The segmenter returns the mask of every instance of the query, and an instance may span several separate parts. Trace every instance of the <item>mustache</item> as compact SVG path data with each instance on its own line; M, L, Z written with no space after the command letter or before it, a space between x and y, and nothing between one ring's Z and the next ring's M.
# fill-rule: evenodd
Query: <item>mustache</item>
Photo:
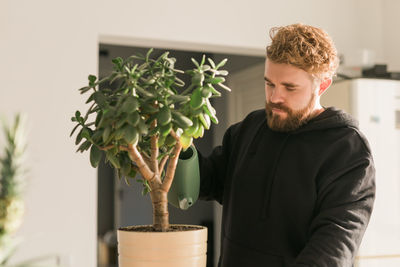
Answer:
M281 104L275 103L274 103L268 102L270 103L266 103L266 108L270 110L272 110L274 108L282 110L289 113L290 111L291 113L291 109Z

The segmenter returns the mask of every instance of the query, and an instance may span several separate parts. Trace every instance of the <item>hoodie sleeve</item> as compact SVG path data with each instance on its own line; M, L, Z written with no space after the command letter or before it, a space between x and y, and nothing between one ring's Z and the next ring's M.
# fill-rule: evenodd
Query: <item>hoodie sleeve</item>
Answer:
M323 182L320 187L318 194L318 200L316 214L310 225L309 232L309 239L306 245L296 259L295 263L291 267L309 266L330 267L343 267L352 266L356 254L369 221L373 206L375 195L375 170L372 159L368 152L368 156L361 159L354 160L345 167L325 177Z
M254 126L264 122L265 118L265 109L261 109L252 112L247 115L245 119L230 126L225 133L223 138L222 145L215 147L210 156L206 157L199 152L200 178L201 176L200 189L200 194L199 198L205 200L215 200L222 204L222 200L224 193L225 181L235 165L236 154L241 144L246 143L247 138L245 136L247 130L254 128ZM235 151L235 153L231 153L231 151Z
M232 125L226 132L224 136L222 145L214 148L210 156L205 157L198 151L199 158L200 172L201 181L200 182L200 194L199 198L205 200L215 200L222 204L222 199L227 168L230 152Z

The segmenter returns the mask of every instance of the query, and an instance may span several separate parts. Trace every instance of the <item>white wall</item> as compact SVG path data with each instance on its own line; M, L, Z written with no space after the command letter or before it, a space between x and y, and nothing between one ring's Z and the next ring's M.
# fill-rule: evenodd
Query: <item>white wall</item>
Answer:
M395 0L381 2L377 1L345 0L331 1L309 0L299 1L295 0L283 1L250 0L245 2L237 0L169 1L154 0L142 1L118 0L114 1L76 0L63 1L39 0L1 0L0 5L0 111L9 117L16 111L26 112L30 120L29 146L31 171L29 188L26 196L27 210L24 224L20 234L25 240L15 259L23 259L49 253L58 253L71 258L71 266L95 267L96 246L96 171L89 166L88 155L75 154L73 140L68 137L72 124L69 119L76 108L82 108L83 99L76 90L86 83L87 73L97 73L97 52L98 40L119 40L113 36L124 37L126 41L148 39L147 46L157 46L164 42L184 42L189 48L193 42L197 48L206 45L248 48L249 53L262 53L268 40L268 29L272 26L301 22L323 27L331 34L341 52L348 56L366 46L376 49L378 58L395 59L399 62L398 38L393 36L398 27L388 30L398 17L390 5L400 6ZM387 45L394 37L397 46ZM383 21L386 12L391 15ZM381 39L384 34L385 46ZM398 69L398 63L392 63Z
M21 111L27 113L30 126L29 141L29 185L27 189L25 222L21 230L21 235L24 239L16 258L21 260L48 254L60 254L64 262L72 261L70 266L95 266L96 240L96 170L89 167L86 155L76 154L73 142L69 135L72 125L70 118L75 109L82 107L82 99L76 89L84 83L88 73L97 73L97 31L95 22L87 14L90 9L90 2L81 1L72 3L68 1L1 1L0 6L1 27L0 35L0 112L10 117L14 112Z
M383 0L383 11L384 15L383 24L383 30L384 44L383 49L385 62L387 62L389 70L392 71L400 72L400 18L399 14L400 8L400 1L394 0Z

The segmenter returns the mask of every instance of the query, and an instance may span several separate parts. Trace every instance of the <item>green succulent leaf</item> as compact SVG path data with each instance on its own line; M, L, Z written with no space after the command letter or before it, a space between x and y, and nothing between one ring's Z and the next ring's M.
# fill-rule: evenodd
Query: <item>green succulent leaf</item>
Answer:
M231 89L225 85L221 83L218 83L218 87L219 86L227 91L229 91L230 93Z
M116 69L120 70L121 68L122 70L123 60L121 57L117 57L117 58L112 59L112 63L115 65Z
M153 51L153 48L150 48L146 54L146 63L149 59L150 55Z
M78 122L79 120L79 119L81 116L81 114L79 110L75 112L75 116L77 120Z
M95 121L95 126L98 127L101 119L102 119L103 112L101 111L97 113Z
M81 144L80 143L82 140L82 135L81 134L83 129L81 129L81 131L77 134L75 142L75 145Z
M172 110L172 117L175 122L176 122L177 126L183 129L187 129L185 128L192 126L193 124L192 120L180 113L180 112Z
M86 128L82 128L81 132L81 136L86 139L90 140L91 138L90 129Z
M128 119L128 115L127 113L123 113L120 118L119 118L115 124L115 128L120 128L125 124L126 124Z
M96 168L98 165L101 159L102 153L100 149L95 145L93 145L91 146L90 155L90 162L92 166L92 167Z
M193 140L194 139L190 136L188 136L184 134L182 134L180 138L180 142L182 146L183 149L187 149L192 144Z
M142 191L142 196L144 196L151 192L151 188L149 186L145 186Z
M190 105L193 109L197 109L201 107L204 103L204 98L202 96L201 88L197 88L193 93L191 96Z
M212 122L215 122L213 123L218 124L218 118L216 116L216 112L214 108L212 106L209 100L210 99L206 99L206 105L203 106L203 109L210 118Z
M212 77L214 78L210 78L206 79L206 82L213 84L218 84L224 82L225 82L225 78L221 77Z
M134 112L130 114L129 113L127 121L130 125L135 126L137 126L139 122L140 118L140 116L138 112Z
M106 127L103 132L102 137L104 143L106 143L107 142L111 132L111 127Z
M107 151L106 153L106 157L108 161L112 164L113 167L119 169L121 166L119 161L116 155L114 155L112 151Z
M91 137L94 142L99 143L101 142L99 141L103 139L102 138L103 130L99 129L97 130L93 133L92 137Z
M203 125L205 128L205 129L209 130L211 122L210 119L209 115L207 114L201 113L198 117L200 121Z
M86 140L85 142L81 144L77 150L78 153L78 151L82 153L83 152L89 149L92 144L89 140Z
M221 93L214 88L211 84L208 84L208 86L213 94L214 95L219 97L220 95L221 97Z
M203 53L202 59L200 65L200 66L204 66L202 65L204 64L206 59L206 55L204 54Z
M195 72L193 76L192 77L192 84L200 86L202 86L205 79L205 78L204 74L199 72Z
M131 186L130 180L130 176L129 178L125 173L128 171L129 174L130 168L127 167L129 166L122 166L121 171L124 176L125 183L129 186Z
M96 103L100 108L105 109L108 107L107 99L105 95L101 92L100 91L96 91L93 96L94 99Z
M163 106L158 114L157 119L159 125L163 126L168 124L172 121L171 120L172 117L170 108L167 106Z
M93 86L95 82L97 79L98 78L94 75L89 75L88 77L89 83L92 87Z
M79 126L82 126L79 124L77 124L73 129L70 134L70 138L71 137Z
M198 130L199 126L199 122L197 118L194 118L192 122L193 122L193 125L185 129L184 133L186 134L184 135L190 136L194 136L195 134Z
M128 175L127 176L133 179L133 177L134 179L137 173L137 171L133 168L132 167Z
M160 127L160 132L161 136L167 136L171 131L173 127L171 123L169 123Z
M166 137L165 144L170 147L175 145L176 141L176 139L170 135L169 135Z
M144 121L145 120L139 120L138 126L137 127L140 133L141 134L146 135L148 132L149 127L148 126Z
M122 112L131 113L135 111L136 111L139 106L139 102L137 98L133 96L128 96L125 100L123 104L122 105L121 110Z
M86 103L87 104L93 101L94 99L94 94L91 94L87 100Z
M120 139L124 138L125 132L124 128L119 128L115 130L114 137L116 140L120 140Z
M162 147L164 145L166 138L167 137L162 135L160 136L159 137L157 142L157 146L159 147Z
M154 107L153 104L145 103L143 103L141 107L142 111L143 112L148 114L155 113L159 111L158 108Z
M226 58L224 59L219 63L218 64L215 69L220 69L218 68L222 67L227 63L228 59Z
M215 69L216 66L214 62L211 58L207 58L207 59L209 62L212 68Z
M212 96L212 92L210 87L206 86L207 87L203 87L201 93L202 97L207 99L211 97Z
M86 86L81 88L78 90L82 93L80 94L83 94L90 90L91 88L92 90L92 87Z
M190 97L188 96L176 95L172 94L168 96L170 97L169 98L176 102L186 102L190 100Z
M227 76L229 72L226 70L220 70L216 72L216 74L224 76Z
M198 62L193 58L191 58L191 60L195 66L199 68L200 66Z
M155 98L156 96L152 93L139 86L136 86L135 88L141 96L145 97L146 98Z
M203 137L204 133L204 126L200 123L199 122L199 126L196 132L193 136L195 138Z
M131 170L131 160L130 160L128 155L124 154L121 154L122 157L120 161L121 169L121 174L124 175L125 180L126 182L129 186L131 185L129 181L129 178L131 177L128 176Z
M124 133L124 140L129 144L131 144L136 145L139 139L139 134L136 128L131 125L127 124L123 129Z
M208 65L202 65L201 68L202 71L205 72L211 70L211 67Z
M183 87L185 84L186 83L177 77L175 77L175 83L176 81L175 85L179 87Z

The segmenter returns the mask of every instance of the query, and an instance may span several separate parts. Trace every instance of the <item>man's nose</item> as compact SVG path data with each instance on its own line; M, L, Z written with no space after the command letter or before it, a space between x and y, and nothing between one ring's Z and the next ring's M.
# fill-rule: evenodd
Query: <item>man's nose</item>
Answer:
M270 102L275 103L283 103L284 101L284 96L282 90L278 88L273 88L275 89L271 90L270 97Z

